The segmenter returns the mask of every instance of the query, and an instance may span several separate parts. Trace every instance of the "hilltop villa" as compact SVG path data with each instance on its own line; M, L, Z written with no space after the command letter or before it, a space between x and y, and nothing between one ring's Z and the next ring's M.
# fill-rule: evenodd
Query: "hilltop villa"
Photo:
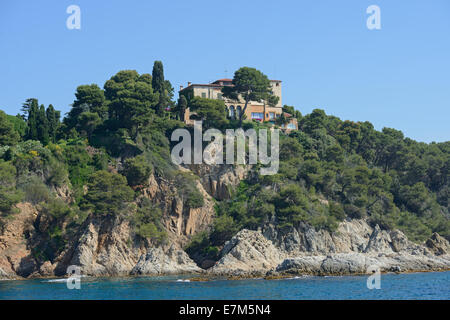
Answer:
M223 100L228 110L228 114L230 118L234 119L238 118L244 107L245 103L243 99L238 100L233 100L223 97L221 89L225 86L232 86L232 79L220 79L208 84L193 84L189 81L187 87L180 86L179 94L194 97L198 97ZM278 80L270 80L271 87L274 95L278 96L279 100L277 105L271 106L263 102L250 101L245 112L246 119L275 123L276 118L280 116L282 112L281 85L282 81ZM297 120L291 115L285 112L284 114L289 122L281 127L287 130L294 130L298 129ZM195 114L187 109L185 113L184 122L187 124L192 124Z

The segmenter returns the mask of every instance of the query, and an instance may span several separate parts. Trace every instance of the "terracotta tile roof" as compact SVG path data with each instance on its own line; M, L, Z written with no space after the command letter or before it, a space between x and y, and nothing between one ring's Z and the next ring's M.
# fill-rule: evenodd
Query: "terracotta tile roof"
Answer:
M213 83L222 81L223 82L230 82L233 80L228 78L222 78L224 79L219 79L213 82Z
M222 87L224 86L218 83L221 82L232 82L232 79L226 78L222 78L224 79L219 79L211 83L207 84L191 84L179 91L182 91L186 89L194 86L211 87ZM269 80L272 82L283 82L280 80Z

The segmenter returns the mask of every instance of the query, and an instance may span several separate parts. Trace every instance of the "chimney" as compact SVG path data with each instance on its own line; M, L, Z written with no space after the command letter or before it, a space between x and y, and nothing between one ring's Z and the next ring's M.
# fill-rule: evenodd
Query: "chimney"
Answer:
M190 82L188 82L188 86L189 86L193 83Z

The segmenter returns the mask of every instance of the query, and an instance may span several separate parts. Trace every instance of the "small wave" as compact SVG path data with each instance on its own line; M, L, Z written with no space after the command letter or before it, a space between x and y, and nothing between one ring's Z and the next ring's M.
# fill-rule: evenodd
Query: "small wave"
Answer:
M63 278L61 279L53 279L42 281L45 282L51 282L49 283L54 282L67 282L68 278Z
M311 277L310 275L302 275L301 276L297 276L285 278L283 279L287 280L292 280L303 279Z
M188 279L177 279L176 282L190 282L190 280Z

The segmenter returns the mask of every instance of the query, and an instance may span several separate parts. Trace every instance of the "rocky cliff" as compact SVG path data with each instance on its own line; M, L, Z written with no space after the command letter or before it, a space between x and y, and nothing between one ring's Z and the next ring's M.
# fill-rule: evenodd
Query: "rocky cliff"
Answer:
M142 239L135 234L129 220L124 217L88 217L58 255L51 259L43 259L36 250L37 244L43 241L40 235L40 230L45 219L38 212L37 208L29 203L21 203L17 205L18 213L4 224L0 237L0 278L55 276L65 275L68 265L80 265L83 275L102 276L138 274L154 274L193 273L201 271L187 255L182 248L189 240L191 236L207 228L211 225L214 215L214 200L204 189L201 183L197 181L197 187L204 199L204 205L199 208L190 208L186 206L180 197L175 185L161 178L151 175L142 196L148 198L162 209L163 215L163 224L167 233L167 241L162 244L155 244L146 239ZM71 197L64 192L64 197Z
M96 276L129 275L155 275L205 272L194 263L182 249L196 233L209 229L213 221L215 200L227 199L232 188L248 175L248 167L222 167L194 166L191 170L201 178L194 183L204 198L204 206L193 209L185 205L178 192L176 185L152 174L141 194L160 207L163 213L163 224L168 236L167 242L160 244L138 237L134 232L129 220L122 216L110 217L88 217L59 252L50 258L43 258L38 249L47 239L41 235L41 229L45 228L46 220L31 203L21 203L17 205L19 212L6 222L0 235L0 278L64 276L69 265L81 266L82 274ZM220 253L220 259L206 272L215 276L251 276L309 274L350 274L365 273L372 268L378 268L382 271L421 271L450 269L450 243L436 233L422 245L411 242L400 230L385 231L376 226L372 228L365 220L346 220L340 224L336 231L317 230L306 224L280 229L271 223L257 231L242 230L224 245ZM60 197L64 200L72 198L68 190L61 190ZM190 169L179 168L186 171Z
M247 276L315 274L321 275L358 274L366 273L378 269L382 272L394 272L446 270L450 269L450 253L448 241L435 233L424 245L412 244L400 230L386 231L380 229L378 225L372 228L363 220L348 220L341 223L337 231L331 233L325 230L318 231L303 223L297 228L291 227L279 232L272 224L259 231L243 230L226 243L221 253L221 258L216 265L208 271L213 275Z
M229 199L233 187L239 184L240 181L248 177L251 167L248 165L190 165L189 169L200 177L203 188L209 195L218 200L222 200Z

